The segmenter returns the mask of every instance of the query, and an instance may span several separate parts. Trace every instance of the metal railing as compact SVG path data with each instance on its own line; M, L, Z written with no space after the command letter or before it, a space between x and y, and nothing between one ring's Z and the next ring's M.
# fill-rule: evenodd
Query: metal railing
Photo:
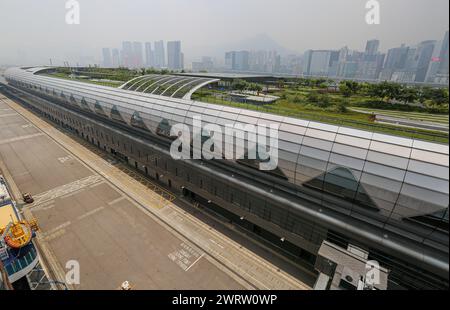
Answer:
M5 268L9 276L10 276L22 270L32 264L35 260L37 256L37 252L35 248L31 246L28 250L28 253L24 255L19 258L13 259L9 264L5 266Z

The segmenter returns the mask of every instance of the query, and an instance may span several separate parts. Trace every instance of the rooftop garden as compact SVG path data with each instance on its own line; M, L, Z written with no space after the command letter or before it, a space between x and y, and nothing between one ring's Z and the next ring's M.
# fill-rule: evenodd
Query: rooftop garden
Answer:
M229 87L212 88L208 86L201 89L192 95L192 99L199 101L248 109L309 120L350 127L371 131L418 139L448 144L448 123L449 93L448 88L438 88L410 86L387 82L372 84L363 82L347 81L337 83L332 80L324 79L287 78L261 83L252 83L237 79L233 81ZM134 78L147 74L171 74L168 70L138 69L134 70L123 68L114 69L93 67L85 68L73 68L61 67L52 72L44 75L106 86L117 87ZM279 99L269 104L250 103L235 95L240 92L246 94L252 93L262 98L271 96ZM398 125L394 123L381 122L377 117L381 115L400 120L405 120L407 124ZM432 125L433 131L423 126L420 123Z
M260 84L250 83L240 80L235 81L227 88L220 88L216 89L204 88L198 91L193 95L192 99L205 102L224 105L310 120L400 136L444 143L448 143L448 89L444 88L416 87L410 87L399 84L386 82L375 84L362 83L351 81L344 81L338 84L330 80L322 79L288 79L277 81L271 84ZM236 91L252 91L261 96L272 95L281 98L274 103L262 105L258 105L240 100L229 94ZM443 130L432 130L421 128L420 123L416 126L411 122L411 126L401 126L377 121L377 116L382 114L408 121L435 123L444 126Z

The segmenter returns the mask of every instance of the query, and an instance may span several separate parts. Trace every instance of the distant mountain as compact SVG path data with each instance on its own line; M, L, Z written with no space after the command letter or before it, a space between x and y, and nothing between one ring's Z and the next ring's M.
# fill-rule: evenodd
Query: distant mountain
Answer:
M226 52L236 50L236 51L245 50L253 51L264 50L271 51L275 50L282 55L295 54L299 54L297 52L288 50L266 34L261 34L245 39L238 41L225 44L218 46L210 46L196 47L195 50L187 51L189 53L193 56L194 59L199 59L199 57L206 55L223 59ZM198 51L202 51L202 55L197 55Z
M274 50L281 54L289 54L294 52L288 50L266 34L258 34L258 35L224 46L224 50L256 50L270 50L270 51Z

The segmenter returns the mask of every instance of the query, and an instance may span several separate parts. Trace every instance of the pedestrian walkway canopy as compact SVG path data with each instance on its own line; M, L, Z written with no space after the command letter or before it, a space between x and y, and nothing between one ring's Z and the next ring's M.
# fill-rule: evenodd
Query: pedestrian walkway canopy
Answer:
M153 75L146 75L135 78L129 81L120 87L121 89L134 91L138 92L164 96L174 98L185 99L190 100L193 93L206 85L221 81L220 79L216 79L195 77L151 74Z

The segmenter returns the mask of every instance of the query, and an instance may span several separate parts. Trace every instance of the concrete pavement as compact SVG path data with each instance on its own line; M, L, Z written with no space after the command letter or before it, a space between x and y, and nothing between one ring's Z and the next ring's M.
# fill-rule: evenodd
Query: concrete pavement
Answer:
M37 202L28 210L40 221L43 232L40 237L52 252L62 271L64 262L75 254L83 263L82 288L115 288L123 281L128 280L135 284L137 289L151 288L224 289L310 289L313 278L305 272L301 280L276 266L182 209L175 204L176 197L153 183L134 174L120 163L112 162L100 151L79 143L76 138L67 135L10 100L2 98L0 102L0 115L20 113L6 117L9 123L3 127L9 131L0 137L0 151L20 190L32 192Z

